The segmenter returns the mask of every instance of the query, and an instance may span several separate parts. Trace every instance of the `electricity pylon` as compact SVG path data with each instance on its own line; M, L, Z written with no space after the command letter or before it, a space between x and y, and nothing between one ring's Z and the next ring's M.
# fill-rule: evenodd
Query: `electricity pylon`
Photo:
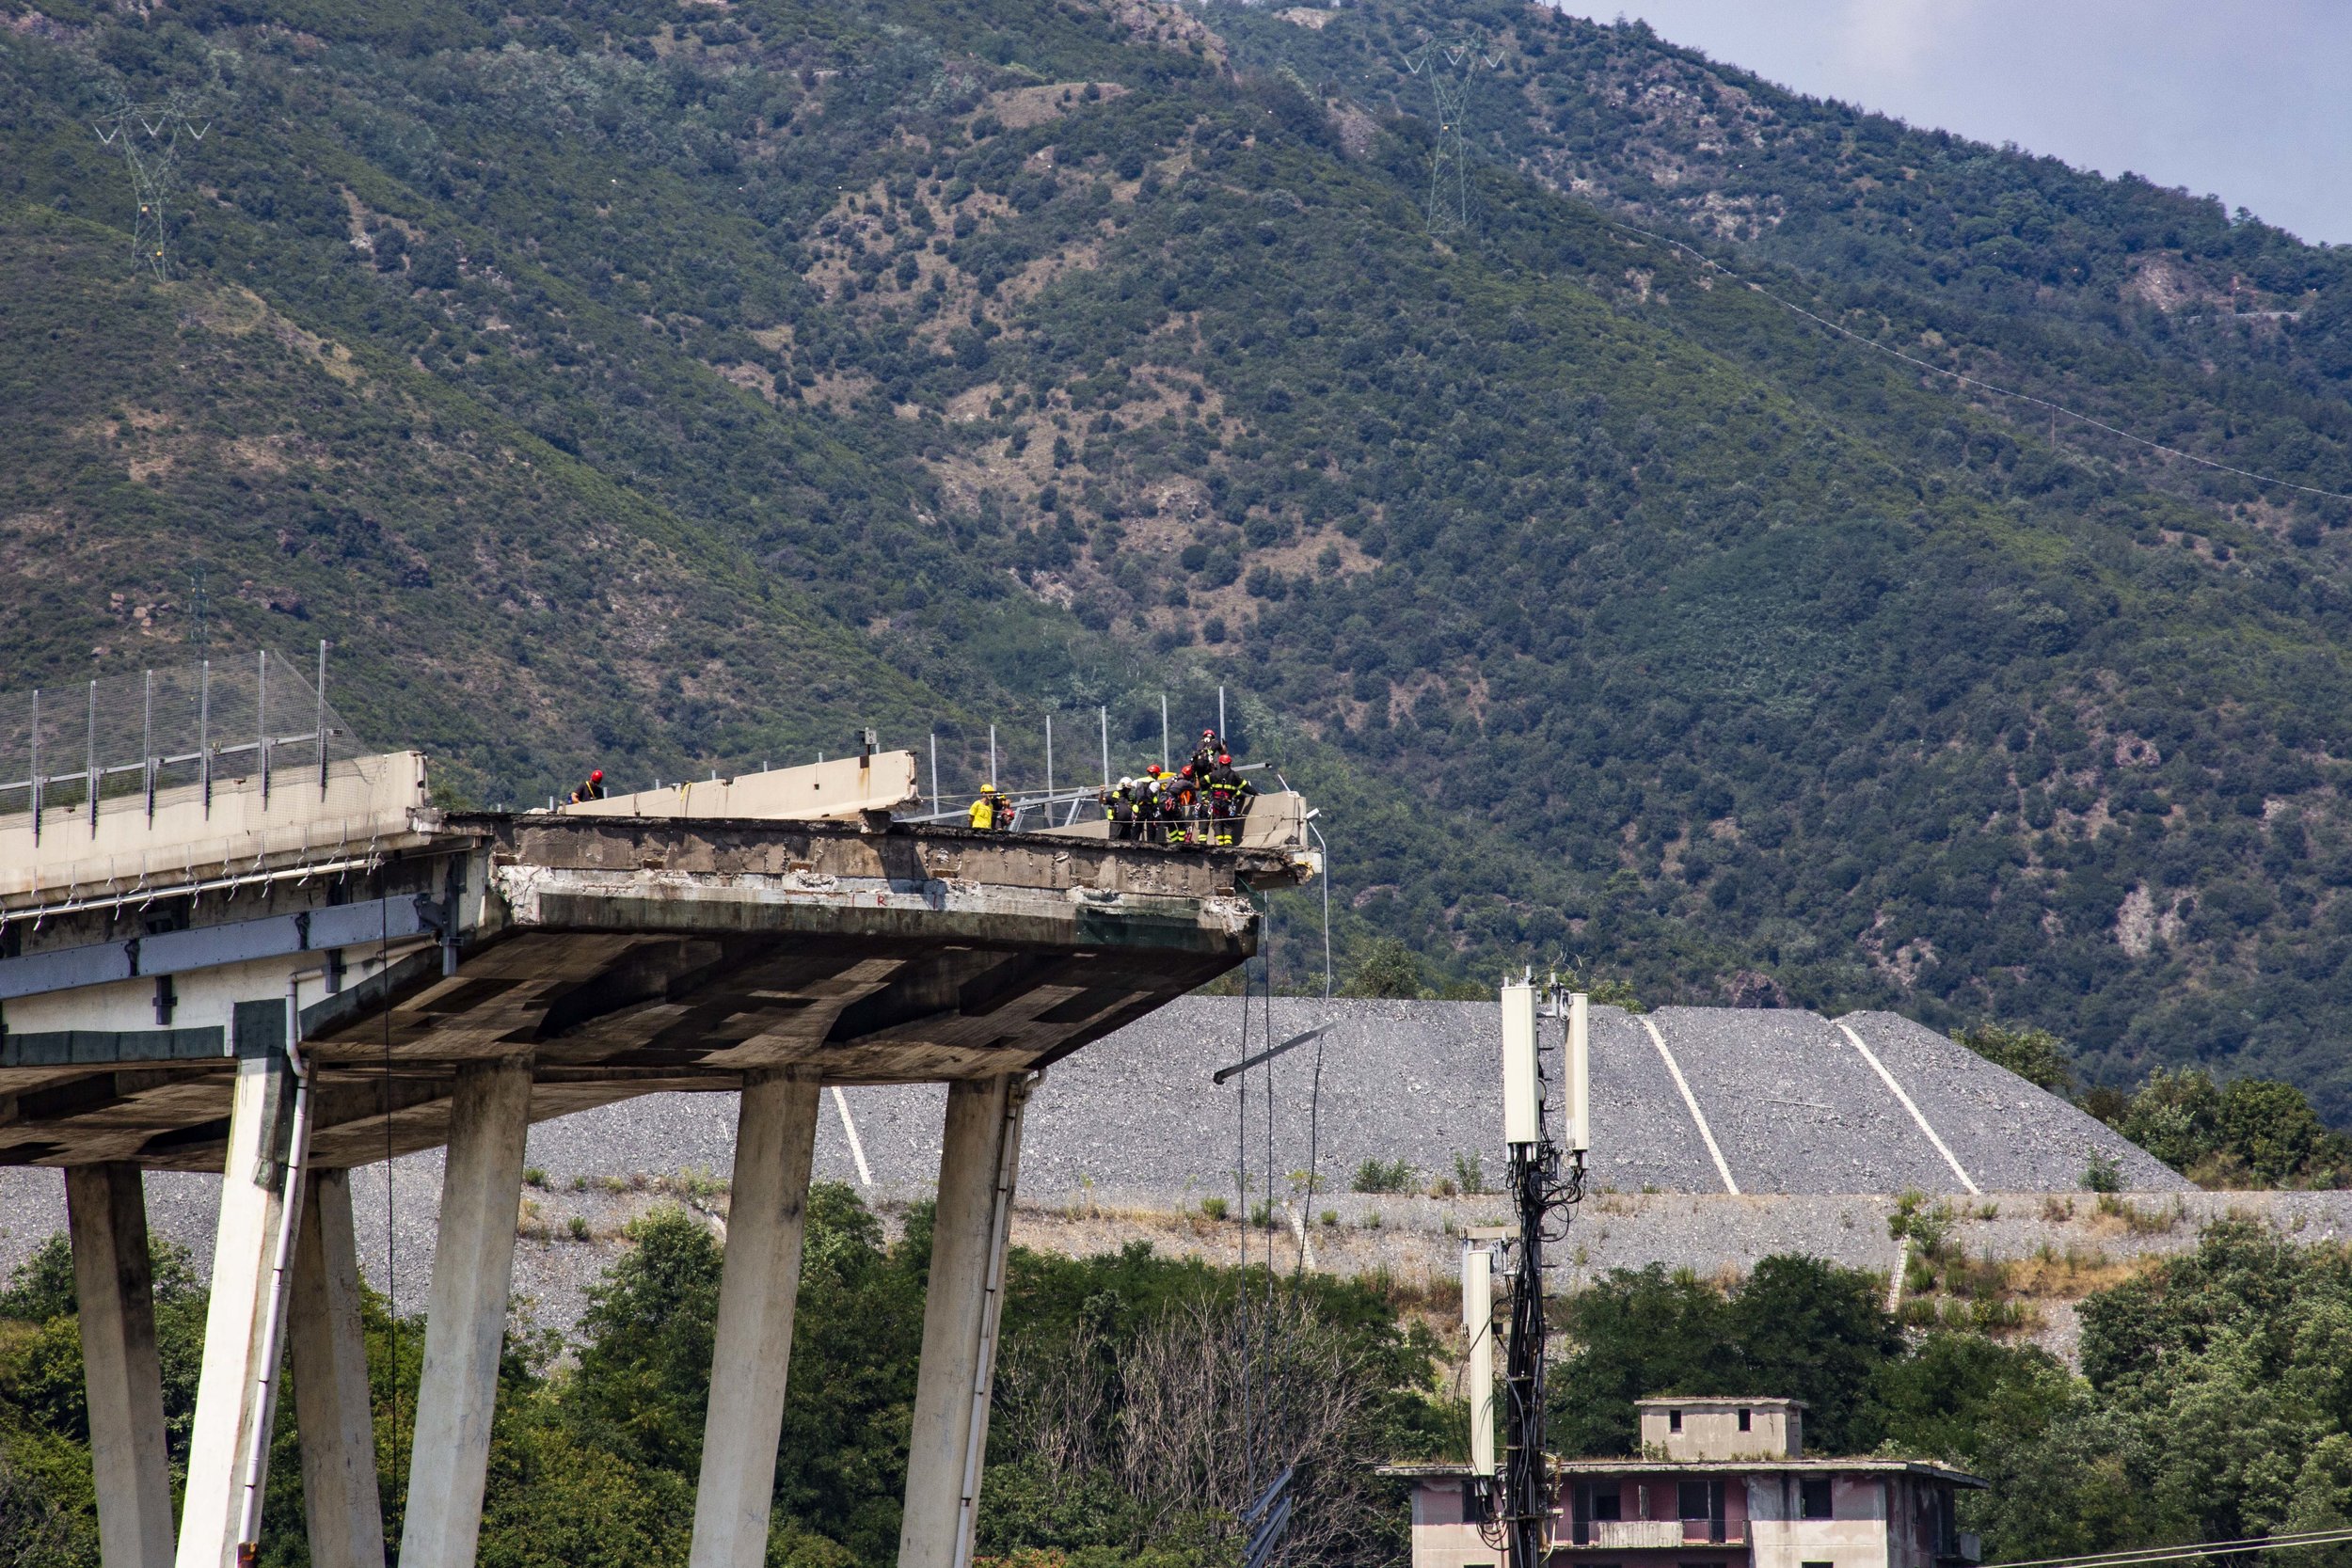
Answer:
M127 103L96 119L92 125L102 143L120 152L131 174L136 204L134 241L135 265L151 269L158 280L168 279L168 230L166 201L171 191L183 139L199 144L211 127L210 118L183 95L177 94L158 103Z
M1492 70L1500 58L1484 56L1475 45L1466 40L1442 41L1432 40L1404 60L1410 73L1427 78L1435 103L1437 134L1431 159L1431 184L1426 212L1431 233L1465 230L1471 225L1466 124L1471 73L1482 65Z

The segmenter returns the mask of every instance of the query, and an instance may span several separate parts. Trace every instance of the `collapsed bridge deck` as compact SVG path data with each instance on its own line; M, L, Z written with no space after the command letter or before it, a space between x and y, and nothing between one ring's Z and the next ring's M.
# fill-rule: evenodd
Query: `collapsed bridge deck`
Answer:
M893 822L863 803L851 821L437 812L408 801L389 851L315 877L290 862L230 893L150 891L36 921L12 920L0 967L0 1164L131 1163L156 1169L220 1170L237 1057L283 1048L287 995L298 997L300 1040L315 1069L310 1166L350 1166L443 1142L454 1073L466 1063L529 1055L534 1121L660 1090L736 1088L748 1069L801 1066L844 1085L984 1078L1042 1067L1247 959L1258 941L1253 891L1298 881L1308 865L1288 843L1186 849L1066 834L1009 834Z

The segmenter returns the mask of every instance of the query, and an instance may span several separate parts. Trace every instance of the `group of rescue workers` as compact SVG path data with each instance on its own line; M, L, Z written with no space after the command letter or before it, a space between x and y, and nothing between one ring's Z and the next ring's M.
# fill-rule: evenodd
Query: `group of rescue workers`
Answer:
M1189 761L1173 771L1152 763L1141 776L1126 776L1096 792L1113 839L1186 846L1230 846L1235 843L1239 821L1248 815L1256 787L1237 769L1224 742L1214 729L1204 729ZM1009 831L1013 827L1018 808L995 784L990 783L969 807L968 825L980 831Z
M1096 792L1113 839L1186 846L1231 846L1236 842L1237 825L1248 813L1256 789L1234 766L1232 755L1215 729L1204 729L1189 762L1171 771L1152 763L1141 776L1126 776ZM967 812L968 826L980 831L1011 831L1020 813L1017 804L993 782L985 785ZM569 794L569 801L576 803L605 799L604 773L599 768Z

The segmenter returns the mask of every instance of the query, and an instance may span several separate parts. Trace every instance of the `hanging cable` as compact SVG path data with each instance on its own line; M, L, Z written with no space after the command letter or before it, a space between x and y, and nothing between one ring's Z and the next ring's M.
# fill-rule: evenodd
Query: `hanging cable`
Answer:
M2218 462L2127 431L2045 398L2002 387L1939 365L1876 341L1785 297L1765 285L1725 267L1686 243L1597 213L1603 224L1643 236L1689 255L1704 267L1750 289L1789 311L1847 339L1912 366L1993 394L2040 407L2162 454L2264 484L2331 499L2352 501L2352 495L2302 483Z
M1318 1032L1311 1072L1309 1112L1310 1157L1307 1166L1307 1180L1300 1218L1297 1273L1302 1275L1307 1262L1306 1227L1311 1223L1319 1171L1319 1103L1325 1037L1328 1033L1332 992L1329 897L1330 873L1327 844L1310 819L1307 826L1313 834L1324 863L1321 878L1324 964L1322 1028Z
M387 1265L386 1272L388 1404L391 1414L392 1483L390 1497L399 1502L404 1538L405 1496L400 1479L400 1408L396 1254L396 1200L394 1189L393 1069L389 1020L391 985L389 975L389 905L385 895L385 878L380 868L376 875L380 927L378 970L383 1072L383 1090L387 1212Z
M1246 1069L1237 1074L1238 1112L1236 1153L1236 1217L1238 1234L1239 1270L1236 1282L1241 1356L1241 1402L1247 1487L1254 1492L1256 1485L1256 1438L1253 1421L1249 1321L1248 1189L1248 1074ZM1250 1053L1249 972L1246 960L1242 970L1243 1032L1241 1043L1245 1062Z

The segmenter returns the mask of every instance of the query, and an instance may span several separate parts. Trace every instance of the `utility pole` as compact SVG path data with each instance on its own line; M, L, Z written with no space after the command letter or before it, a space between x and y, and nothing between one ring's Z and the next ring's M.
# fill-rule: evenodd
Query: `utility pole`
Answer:
M1541 1568L1547 1558L1546 1528L1552 1511L1545 1440L1544 1243L1565 1237L1566 1224L1548 1238L1547 1221L1581 1201L1589 1134L1589 998L1548 985L1540 1016L1562 1020L1564 1027L1565 1150L1548 1125L1537 990L1530 978L1502 987L1503 1094L1511 1190L1519 1217L1516 1236L1502 1244L1511 1281L1511 1328L1507 1342L1502 1411L1505 1434L1500 1491L1489 1489L1487 1517L1501 1537L1508 1568Z

